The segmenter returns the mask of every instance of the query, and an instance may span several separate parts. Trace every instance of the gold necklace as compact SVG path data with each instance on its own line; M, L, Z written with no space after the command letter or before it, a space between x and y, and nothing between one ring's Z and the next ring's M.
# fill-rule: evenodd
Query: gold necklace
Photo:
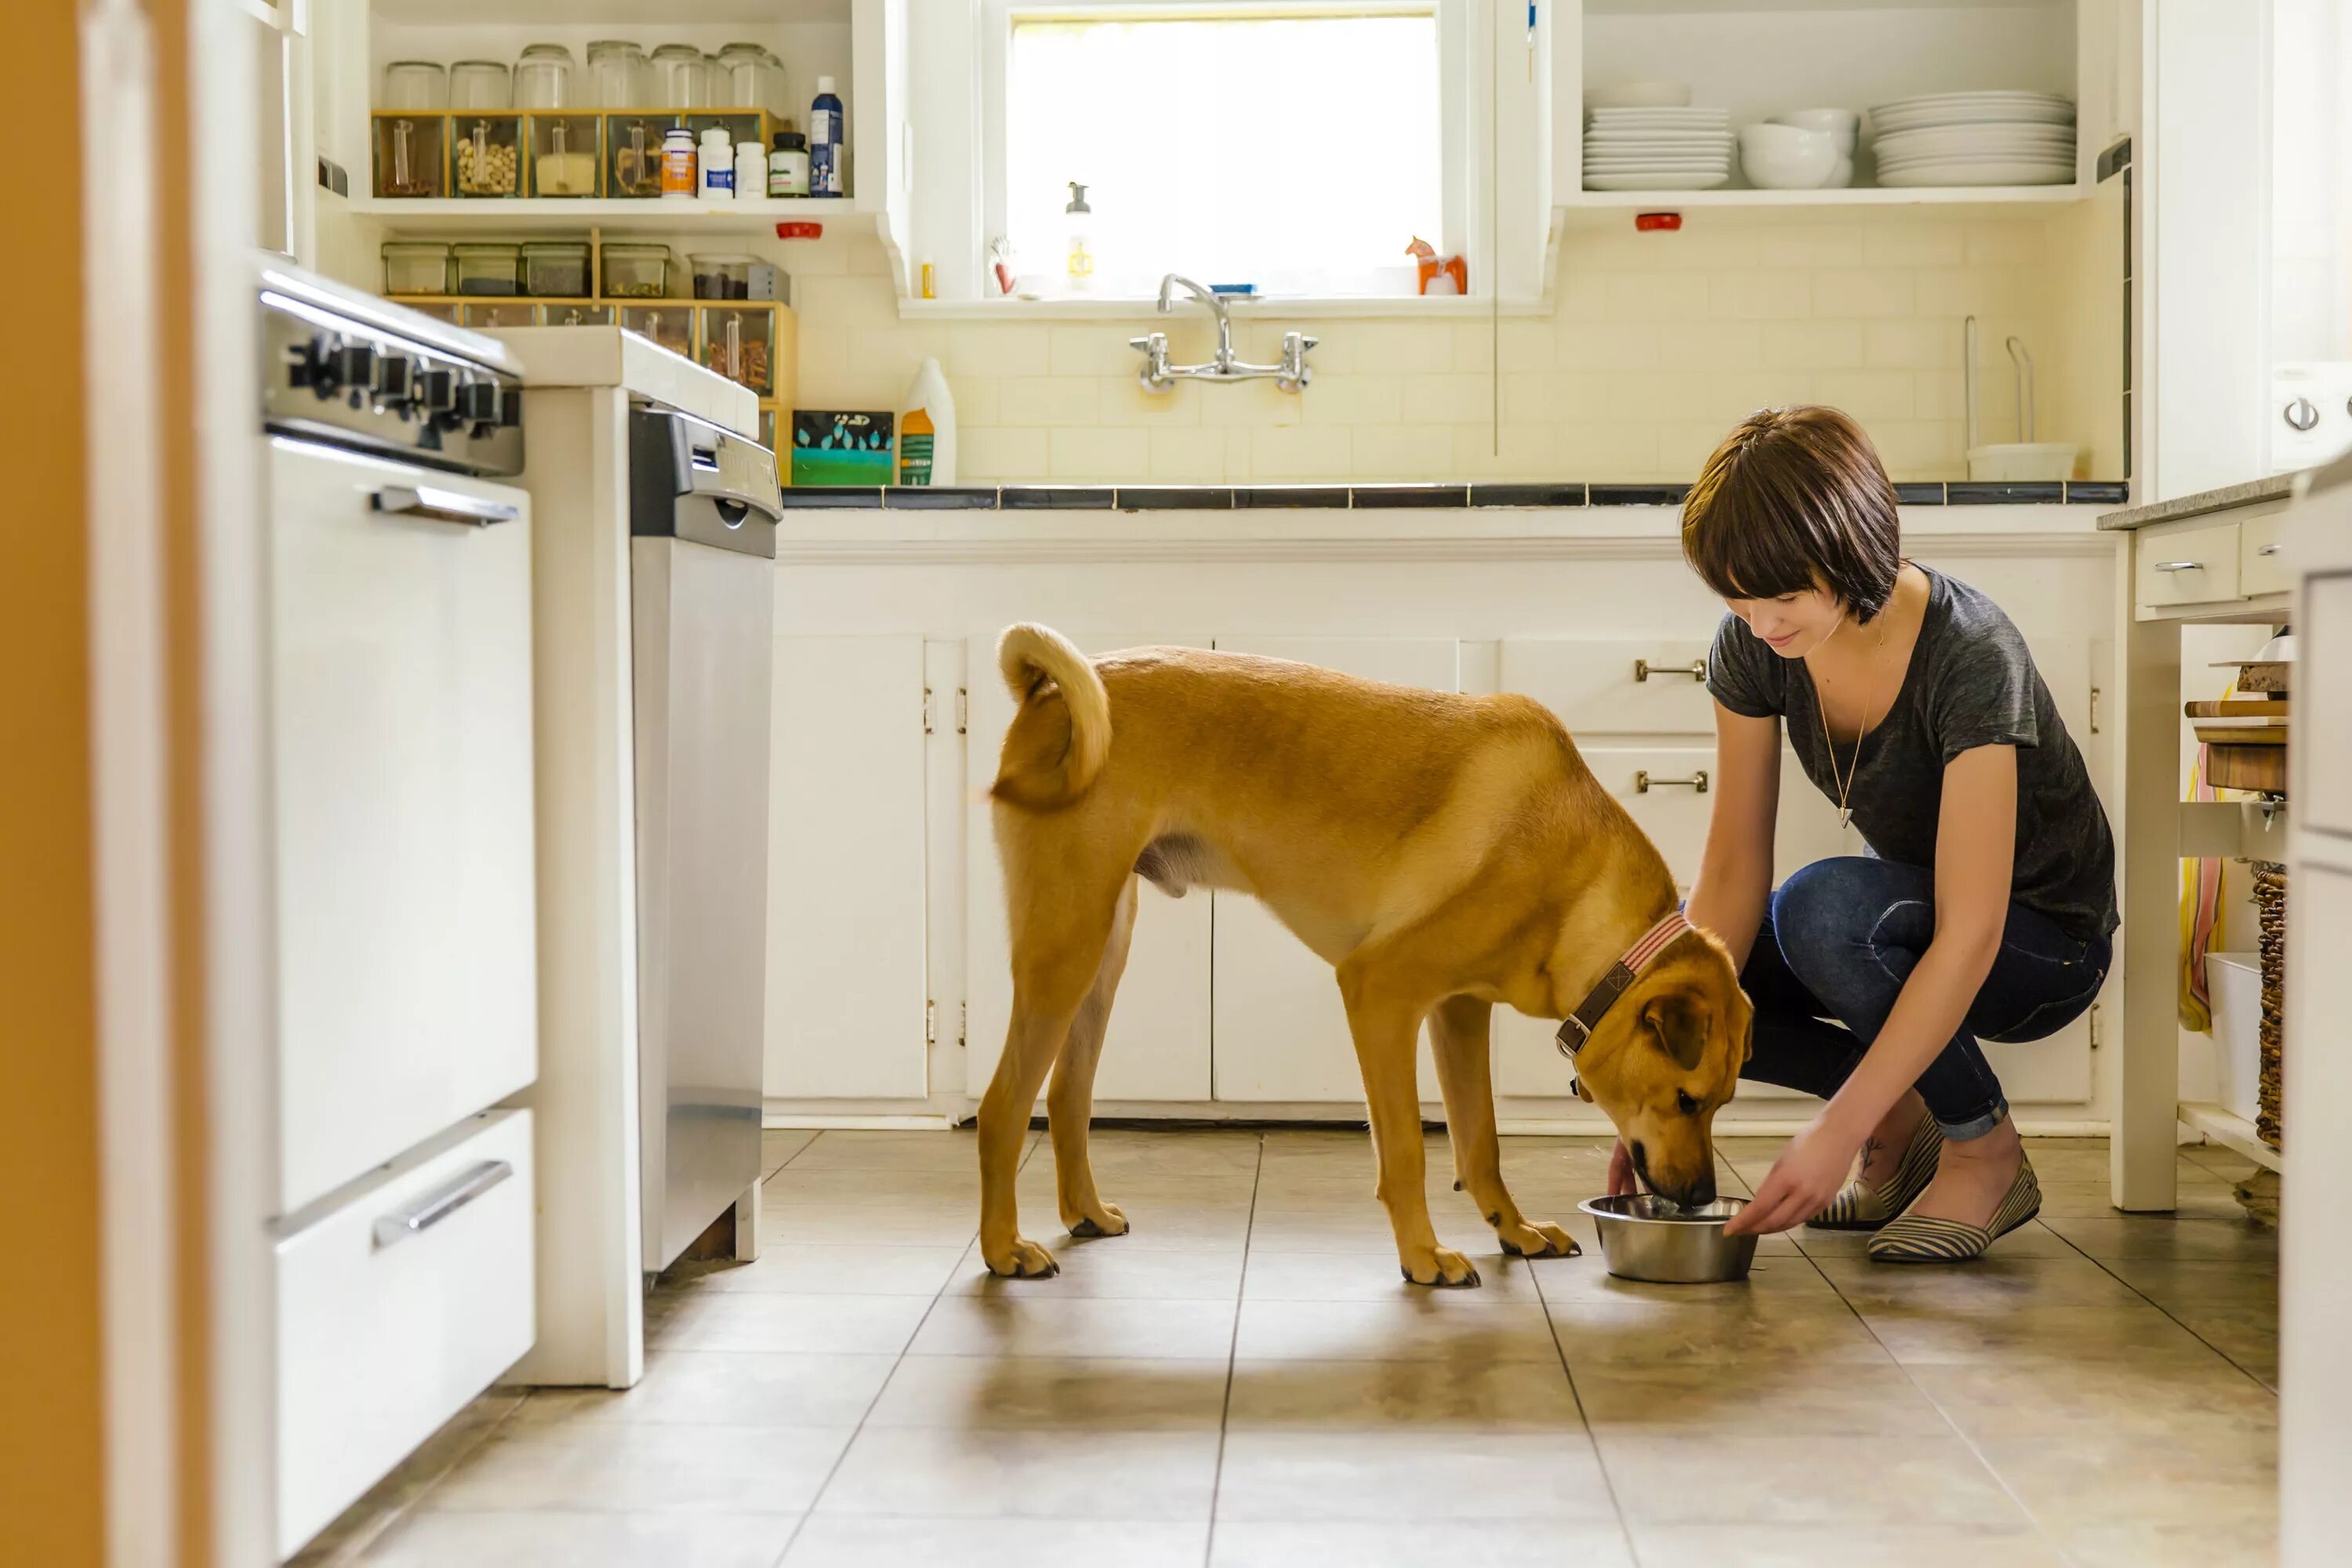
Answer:
M1864 709L1864 721L1858 731L1853 752L1843 776L1840 776L1834 742L1828 724L1826 697L1817 678L1814 682L1819 711L1833 782L1838 788L1837 801L1841 830L1850 826L1853 813L1848 802L1853 780L1858 775L1859 755L1864 739L1874 722ZM1885 624L1883 618L1875 647L1883 651L1885 644Z

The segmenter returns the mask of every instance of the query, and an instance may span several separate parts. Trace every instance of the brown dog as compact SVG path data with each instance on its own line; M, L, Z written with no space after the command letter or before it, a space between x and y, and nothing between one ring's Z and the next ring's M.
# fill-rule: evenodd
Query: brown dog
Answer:
M1002 637L998 663L1020 706L1003 744L992 809L1010 909L1013 1005L1006 1048L978 1110L982 1255L995 1274L1028 1278L1056 1272L1050 1252L1019 1236L1013 1189L1018 1150L1045 1075L1061 1219L1074 1236L1120 1235L1128 1221L1097 1194L1086 1151L1095 1066L1132 931L1139 878L1175 896L1200 886L1251 893L1335 969L1366 1088L1381 1200L1390 1215L1405 1277L1421 1285L1476 1285L1470 1259L1437 1244L1426 1202L1415 1058L1419 1026L1429 1021L1459 1181L1512 1254L1564 1256L1579 1249L1563 1228L1523 1216L1501 1179L1489 1074L1489 1018L1497 1001L1540 1018L1568 1017L1634 942L1676 905L1673 879L1657 850L1590 772L1555 716L1528 698L1456 695L1382 685L1285 660L1173 647L1135 649L1091 661L1054 631L1023 624ZM1752 1016L1727 952L1709 936L1685 929L1601 1016L1576 1064L1580 1093L1609 1113L1648 1183L1685 1204L1713 1198L1712 1114L1733 1094Z

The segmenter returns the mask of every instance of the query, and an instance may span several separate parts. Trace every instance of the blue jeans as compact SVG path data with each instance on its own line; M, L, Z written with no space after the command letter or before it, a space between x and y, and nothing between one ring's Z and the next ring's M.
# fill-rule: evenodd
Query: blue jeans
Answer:
M1893 1011L1898 994L1934 935L1933 877L1927 869L1868 858L1834 858L1805 867L1775 891L1740 979L1755 1007L1753 1047L1741 1076L1829 1098L1846 1081ZM2047 1037L2083 1014L2096 997L2111 960L2111 943L2104 937L2086 942L2068 935L2043 915L2011 902L1997 957L1959 1028L1915 1084L1948 1139L1967 1140L1990 1132L2009 1111L2000 1086L1978 1041L2022 1042Z

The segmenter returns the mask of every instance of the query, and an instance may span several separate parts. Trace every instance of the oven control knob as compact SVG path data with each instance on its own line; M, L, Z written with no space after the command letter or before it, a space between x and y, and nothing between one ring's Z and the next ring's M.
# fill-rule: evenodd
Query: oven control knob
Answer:
M495 381L481 380L466 383L459 390L457 411L465 419L478 423L496 425L500 418L501 389Z
M2298 396L2286 405L2283 416L2287 426L2298 432L2308 432L2318 423L2319 411L2308 398Z
M289 381L295 386L310 386L320 399L330 396L339 388L338 352L341 341L330 332L313 336L309 343L289 353Z
M375 387L383 400L391 405L404 405L414 401L416 395L416 367L414 359L399 354L386 354L381 360L376 370Z
M440 414L453 411L457 402L457 384L456 374L452 370L427 368L415 377L415 401L428 413Z
M378 362L377 351L371 343L342 343L334 353L335 375L341 384L357 391L368 391L373 388Z

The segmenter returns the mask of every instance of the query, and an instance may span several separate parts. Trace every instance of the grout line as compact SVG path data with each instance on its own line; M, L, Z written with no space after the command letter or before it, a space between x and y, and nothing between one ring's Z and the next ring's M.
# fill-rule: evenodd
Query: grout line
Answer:
M2279 1391L2200 1332L2168 1306L2108 1267L2108 1261L2095 1257L2063 1233L2044 1224L2043 1227L2066 1246L2189 1334L2230 1366L2275 1397ZM2171 1223L2184 1223L2176 1217Z
M1216 1459L1203 1552L1204 1568L1213 1561L1228 1422L1236 1365L1239 1322L1244 1299L1252 1234L1263 1172L1265 1139L1262 1132L1256 1137L1257 1159L1254 1172L1250 1214L1244 1228L1241 1269L1235 1288L1235 1312L1233 1333L1229 1342L1225 1390L1220 1415Z
M1612 1515L1625 1542L1628 1560L1639 1568L1640 1553L1610 1473L1609 1465L1585 1408L1562 1341L1559 1323L1542 1285L1543 1270L1529 1268L1548 1328L1582 1428L1591 1445L1611 1503ZM1601 1246L1596 1230L1594 1244L1596 1253Z

